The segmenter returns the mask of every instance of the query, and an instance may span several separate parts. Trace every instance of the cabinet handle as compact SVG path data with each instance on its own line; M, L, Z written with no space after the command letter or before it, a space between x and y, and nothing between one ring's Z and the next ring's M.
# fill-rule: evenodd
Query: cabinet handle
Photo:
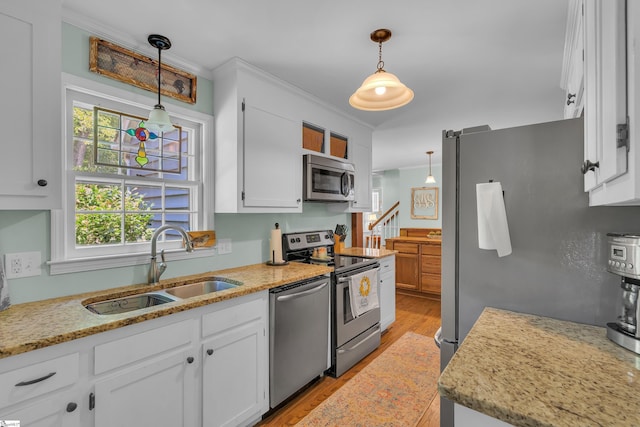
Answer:
M581 171L584 175L585 174L589 171L595 171L596 168L599 168L599 161L594 163L589 160L585 160L581 167Z
M191 357L191 356L187 358L187 363L191 364L192 363L194 362L194 357Z
M56 373L57 372L53 372L46 375L44 376L33 380L18 382L20 383L15 384L16 387L31 385L45 380L55 375Z
M76 407L77 409L77 404L75 402L71 402L67 404L66 411L70 413L71 412L75 411Z
M48 184L47 180L43 179L39 179L37 182L38 185L42 187L44 187L48 185Z
M207 351L206 351L208 355L212 355L214 352L214 350L212 349L207 349Z

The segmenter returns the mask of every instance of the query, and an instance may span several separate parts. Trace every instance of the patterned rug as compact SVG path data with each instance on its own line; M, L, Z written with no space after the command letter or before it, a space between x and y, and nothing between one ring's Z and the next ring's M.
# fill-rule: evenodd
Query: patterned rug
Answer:
M407 332L361 371L299 422L296 426L301 427L335 426L346 427L397 426L415 426L437 392L436 385L439 374L439 351L432 338L410 332Z

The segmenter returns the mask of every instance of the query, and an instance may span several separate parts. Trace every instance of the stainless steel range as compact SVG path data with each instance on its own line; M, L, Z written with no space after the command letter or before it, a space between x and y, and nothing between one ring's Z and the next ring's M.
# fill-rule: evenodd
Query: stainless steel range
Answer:
M380 310L378 306L354 316L351 305L351 295L349 291L350 282L352 277L367 272L373 273L380 268L378 260L358 257L344 256L334 253L334 233L328 229L319 231L292 233L283 234L283 252L285 260L309 263L321 263L333 267L331 293L331 368L326 372L330 375L338 377L379 346L381 333L380 322ZM379 279L371 286L375 286L379 295Z

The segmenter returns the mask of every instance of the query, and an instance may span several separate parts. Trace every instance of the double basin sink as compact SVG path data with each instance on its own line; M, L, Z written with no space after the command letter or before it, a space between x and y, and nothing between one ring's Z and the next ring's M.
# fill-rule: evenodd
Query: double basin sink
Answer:
M211 277L198 282L181 285L166 289L101 301L85 305L86 309L94 313L101 315L106 315L119 314L164 304L189 298L234 288L240 286L242 283Z

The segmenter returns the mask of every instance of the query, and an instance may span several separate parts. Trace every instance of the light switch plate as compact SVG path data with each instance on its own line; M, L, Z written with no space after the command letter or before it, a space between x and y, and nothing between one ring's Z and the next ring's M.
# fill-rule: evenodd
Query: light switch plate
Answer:
M218 254L227 254L232 253L232 240L230 239L218 239L217 244L217 248Z

